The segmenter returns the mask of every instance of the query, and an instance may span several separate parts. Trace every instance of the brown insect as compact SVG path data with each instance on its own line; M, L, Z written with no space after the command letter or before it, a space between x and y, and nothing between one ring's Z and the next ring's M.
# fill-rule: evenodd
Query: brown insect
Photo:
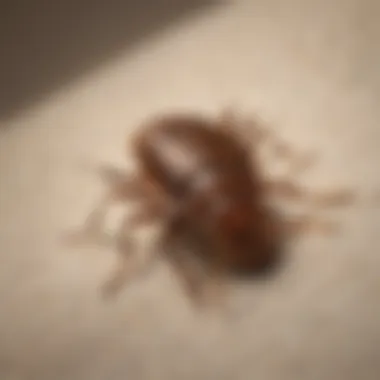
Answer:
M131 233L137 226L156 221L162 222L163 231L155 251L164 253L174 266L188 293L199 301L204 293L204 284L220 284L222 279L231 274L255 274L269 268L278 261L283 242L284 232L302 226L319 225L310 218L301 218L285 221L281 220L272 212L268 196L273 193L301 197L308 193L288 181L267 181L261 172L255 145L246 143L250 136L259 143L259 129L251 125L251 135L245 134L229 114L215 120L192 115L179 114L163 116L148 122L142 126L133 142L133 152L137 162L137 170L133 175L109 170L104 171L110 185L104 200L94 211L85 225L85 233L99 238L105 213L112 202L138 201L138 211L131 216L126 216L114 240L123 260L117 271L105 285L104 291L109 294L118 290L127 278L137 272L136 251L131 242ZM285 148L278 147L284 154Z

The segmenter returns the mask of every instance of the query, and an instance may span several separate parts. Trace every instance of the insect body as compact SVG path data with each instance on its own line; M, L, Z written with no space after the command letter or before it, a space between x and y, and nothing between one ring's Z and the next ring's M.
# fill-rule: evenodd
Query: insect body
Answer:
M204 249L200 249L202 258L210 268L225 272L248 272L260 269L271 261L275 252L277 237L275 233L274 222L266 206L259 170L243 142L239 140L233 130L224 124L212 123L201 118L184 116L172 116L160 120L148 126L136 139L135 154L140 165L140 170L163 195L167 202L168 209L172 210L171 218L168 222L169 234L171 228L178 239L185 232L205 242Z
M155 257L157 252L163 252L179 273L187 291L193 296L201 294L207 279L220 280L230 274L252 274L271 267L277 260L285 226L295 229L326 226L309 217L279 222L270 211L267 197L270 192L286 196L328 201L329 196L308 192L287 180L271 181L264 180L255 154L257 150L253 143L247 144L235 123L227 118L212 120L192 115L179 114L163 116L148 122L139 129L132 145L138 169L131 175L106 168L103 173L108 181L109 189L100 205L92 212L84 228L86 235L100 236L104 217L109 205L115 201L122 202L137 201L138 208L136 213L125 217L114 240L122 260L117 271L105 285L104 290L109 294L119 289L127 278L140 270L146 264L136 259L135 250L130 238L135 227L154 221L160 222L163 227L160 244L154 245L154 253L147 257Z

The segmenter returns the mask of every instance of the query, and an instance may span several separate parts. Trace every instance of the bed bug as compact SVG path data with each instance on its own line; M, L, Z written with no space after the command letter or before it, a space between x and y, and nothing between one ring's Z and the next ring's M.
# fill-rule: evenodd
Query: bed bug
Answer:
M101 204L95 209L86 223L85 228L87 234L100 235L101 225L107 208L111 203L136 201L138 205L137 212L125 217L114 240L123 260L117 271L104 286L103 290L108 294L115 292L128 277L136 271L135 249L131 242L131 233L137 226L156 221L163 225L162 233L155 247L155 252L163 252L178 273L188 294L198 300L204 292L204 285L212 281L219 284L228 275L253 275L264 272L278 262L284 240L284 226L300 226L304 219L282 222L273 212L267 196L268 191L287 193L291 196L301 196L304 192L289 182L269 182L264 179L255 150L236 126L229 114L225 113L222 117L214 119L188 114L163 115L143 123L132 142L132 152L137 164L136 171L128 174L105 171L110 187Z

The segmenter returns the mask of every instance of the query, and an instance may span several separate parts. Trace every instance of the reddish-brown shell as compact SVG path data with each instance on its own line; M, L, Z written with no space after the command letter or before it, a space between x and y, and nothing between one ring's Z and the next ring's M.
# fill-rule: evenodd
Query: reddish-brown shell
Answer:
M135 140L135 153L142 172L156 188L164 194L175 209L182 210L182 216L186 221L186 226L203 237L207 243L202 254L209 262L221 266L230 271L249 272L268 264L272 260L276 241L274 223L265 205L259 171L252 159L252 155L232 130L200 117L179 115L163 117L145 126Z

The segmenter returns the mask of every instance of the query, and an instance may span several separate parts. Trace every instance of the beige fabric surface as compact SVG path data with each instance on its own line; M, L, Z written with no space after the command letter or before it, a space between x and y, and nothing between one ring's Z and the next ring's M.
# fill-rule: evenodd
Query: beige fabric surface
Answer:
M102 191L101 183L80 165L84 162L122 165L131 162L126 149L129 133L145 118L158 112L177 110L193 110L213 115L223 106L233 105L243 113L257 113L284 139L297 148L319 152L317 164L300 179L313 188L344 186L355 188L365 196L380 186L380 2L368 0L237 0L211 4L160 27L134 44L123 47L122 43L105 57L91 57L98 62L79 72L68 75L58 84L40 91L31 91L27 102L14 106L11 113L2 107L0 118L0 376L2 380L116 380L181 379L344 380L375 380L380 378L380 214L378 205L361 202L341 211L327 211L321 215L341 222L341 233L330 237L309 236L293 245L289 253L287 269L269 283L238 286L231 291L229 298L235 317L227 321L215 313L199 315L190 307L174 277L164 263L159 264L144 278L125 288L116 301L106 303L99 298L98 289L116 265L116 254L109 249L93 247L67 250L58 239L61 233L80 224L96 202ZM14 66L21 79L32 75L37 85L56 63L36 62L37 50L29 49L36 69L28 71L27 57L23 72L19 62ZM146 5L146 9L135 22L144 30L145 15L154 20L155 5ZM59 44L74 44L82 32L67 24L68 41L60 40ZM86 37L95 45L104 43L94 29ZM10 86L1 90L4 101L17 91ZM98 26L106 39L106 29L99 12ZM13 68L10 63L2 76L6 80ZM120 25L105 19L111 31ZM9 63L12 48L1 58ZM40 52L53 48L47 43L41 45ZM88 15L82 14L84 29Z

